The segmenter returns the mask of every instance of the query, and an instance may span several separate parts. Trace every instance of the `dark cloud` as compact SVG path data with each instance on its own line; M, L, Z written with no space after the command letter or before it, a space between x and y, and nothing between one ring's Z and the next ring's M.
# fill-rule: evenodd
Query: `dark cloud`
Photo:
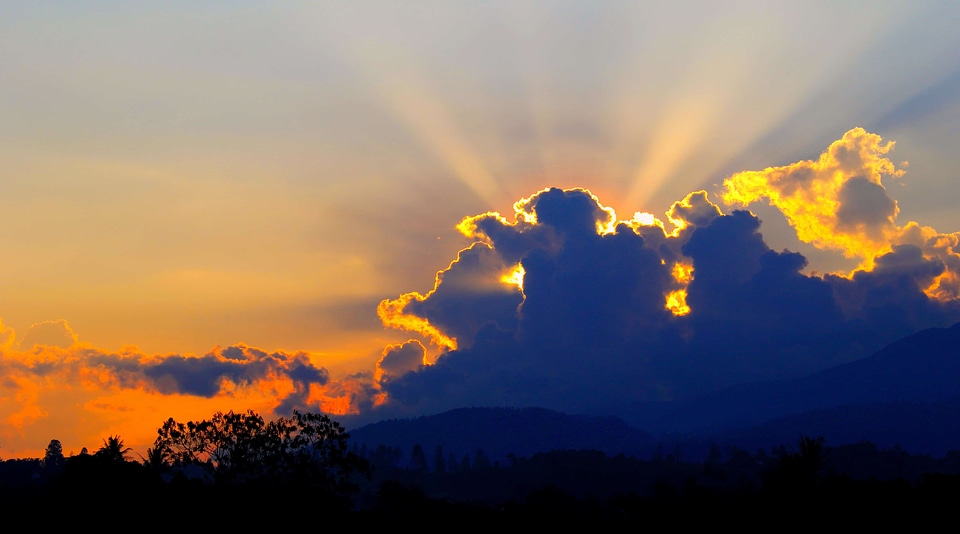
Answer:
M713 220L722 215L722 213L718 206L709 201L706 191L699 191L688 194L683 200L675 202L667 212L667 215L670 220L682 220L687 226L700 227L710 224Z
M382 356L377 362L375 376L377 384L383 386L388 382L410 372L419 370L424 364L426 349L418 340L409 340L403 343L389 346L384 349Z
M731 328L746 328L754 340L774 331L780 338L793 331L808 333L832 328L844 319L834 300L830 286L820 278L803 275L802 270L808 262L801 254L787 251L777 252L770 250L759 232L760 220L746 211L735 211L730 215L719 217L710 225L696 231L683 250L693 261L695 279L689 284L687 300L692 309L691 320L697 330L705 323L729 323Z
M673 315L664 307L665 294L671 286L670 267L662 263L659 253L645 246L645 240L624 223L611 231L600 231L612 223L612 215L587 191L550 189L519 203L519 221L510 223L492 214L471 219L487 243L484 254L497 255L503 242L511 259L515 258L524 269L522 297L501 308L503 317L486 321L460 349L443 354L433 365L383 384L390 397L405 405L470 404L522 405L542 403L545 397L562 396L569 408L583 408L583 400L603 396L606 386L594 387L602 383L623 387L622 370L645 366L645 357L626 357L627 353L660 343ZM482 295L473 294L473 300L460 291L458 307L466 309L488 309ZM424 307L442 296L446 277L457 270L454 265L440 277L436 290L420 304ZM430 318L431 324L440 325L440 317Z
M522 212L535 215L537 222L554 229L562 234L568 239L587 239L596 234L597 224L607 224L612 222L612 215L610 211L602 207L594 196L585 190L577 189L564 191L556 188L550 188L535 195L526 202L521 202Z
M276 413L286 413L296 407L305 407L311 385L325 386L330 379L327 370L312 363L306 353L268 352L244 345L236 345L212 351L200 357L175 355L148 357L139 353L125 354L106 354L88 348L83 354L83 365L97 365L110 369L122 386L135 387L139 384L163 394L184 394L210 398L223 393L226 381L243 388L275 380L289 380L295 390L281 401Z
M850 279L837 276L827 276L827 281L831 283L838 301L850 319L858 324L869 337L887 339L891 337L902 337L923 328L948 326L960 319L960 303L955 300L941 301L928 297L923 288L930 286L934 279L945 272L944 263L937 258L926 258L919 247L912 245L894 245L892 251L875 259L875 268L871 271L857 270Z
M760 257L769 250L758 230L760 226L760 220L748 212L737 210L731 215L720 217L708 226L696 230L681 251L693 260L696 275L689 292L694 293L696 288L704 288L703 294L713 291L723 292L746 282L760 269ZM712 302L697 307L703 310L713 309Z
M931 298L923 291L943 270L943 263L914 246L902 245L877 258L875 270L859 272L850 277L805 275L806 259L796 252L771 250L763 240L760 219L745 210L725 215L700 191L675 204L667 215L679 228L668 234L660 222L616 222L614 214L586 190L547 189L519 202L514 222L492 213L464 219L460 230L479 241L439 275L433 292L409 302L404 312L458 339L457 349L444 349L433 365L413 366L421 348L404 345L385 350L379 372L395 361L398 371L379 383L388 400L369 417L422 413L462 406L542 406L570 411L610 413L630 403L688 397L745 381L796 376L862 356L910 331L960 320L960 309ZM852 180L846 192L847 209L840 217L854 224L870 224L895 210L874 187ZM524 268L522 290L502 282L502 272L516 262ZM671 313L667 298L678 291L684 295L690 311ZM692 280L678 278L677 264L692 266ZM905 311L892 315L885 305L906 302ZM857 165L855 154L835 154L836 160Z
M820 279L801 274L807 260L801 255L787 251L777 252L770 250L759 232L761 221L747 211L735 211L696 231L682 250L693 260L694 274L686 298L692 310L688 318L691 331L687 348L690 365L676 371L683 377L681 387L692 394L699 390L720 387L747 380L766 379L816 369L839 349L831 348L825 352L821 340L841 324L843 317L833 298L830 286Z
M664 294L670 282L669 269L661 263L657 252L645 247L644 239L625 226L619 226L614 234L598 235L595 229L590 237L583 231L574 239L568 239L555 255L536 250L520 260L525 270L524 287L525 300L520 310L520 317L523 321L521 333L524 339L537 344L583 348L604 345L630 335L640 326L661 323L668 319L669 313L664 307Z
M306 386L311 383L325 384L328 378L325 369L314 367L304 353L289 354L282 352L269 353L252 347L237 345L215 351L201 357L168 356L155 363L148 363L142 366L143 374L163 393L180 393L208 397L212 397L220 392L224 379L239 385L249 385L257 381L282 375L293 380L295 384Z
M456 261L446 270L439 273L436 290L425 300L412 300L402 312L425 318L433 325L443 330L447 335L457 339L460 347L469 346L478 330L488 323L497 324L504 328L516 328L516 311L522 299L519 289L501 280L513 266L508 264L489 246L478 243L460 252Z

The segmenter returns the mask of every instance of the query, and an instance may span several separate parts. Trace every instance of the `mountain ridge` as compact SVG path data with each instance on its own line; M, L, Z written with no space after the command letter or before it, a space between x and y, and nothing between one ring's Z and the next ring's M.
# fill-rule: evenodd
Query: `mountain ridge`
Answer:
M415 444L420 444L429 458L438 445L448 454L473 456L479 448L494 462L513 454L521 457L557 449L593 449L611 454L648 455L662 443L679 443L696 454L711 441L743 448L766 447L795 442L799 434L823 435L834 442L870 440L880 445L903 444L919 452L940 453L960 447L960 430L952 432L947 424L960 413L960 322L948 328L931 328L907 336L862 359L794 379L743 384L687 401L642 405L614 415L574 415L544 408L460 408L433 415L380 421L351 430L352 441L370 448L385 444L408 455Z

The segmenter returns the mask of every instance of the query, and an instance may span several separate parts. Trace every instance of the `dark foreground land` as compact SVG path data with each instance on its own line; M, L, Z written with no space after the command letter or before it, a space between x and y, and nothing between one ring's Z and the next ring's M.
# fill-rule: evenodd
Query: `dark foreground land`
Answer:
M289 528L293 526L398 523L451 528L481 524L507 524L523 520L558 519L568 524L633 526L639 528L651 525L735 525L768 529L797 525L857 525L924 524L954 517L960 491L960 452L952 452L941 458L910 454L898 448L882 450L867 442L827 448L821 440L802 437L798 443L769 451L711 450L706 459L686 460L669 453L645 459L585 450L553 451L491 464L482 451L456 462L436 450L429 461L422 448L409 453L384 447L371 451L356 449L349 454L358 467L336 483L313 470L310 477L254 470L225 473L194 466L129 461L123 454L110 458L102 454L71 456L56 466L39 459L13 459L0 462L0 509L9 517L28 517L41 524L133 514L142 521L161 521L192 526Z

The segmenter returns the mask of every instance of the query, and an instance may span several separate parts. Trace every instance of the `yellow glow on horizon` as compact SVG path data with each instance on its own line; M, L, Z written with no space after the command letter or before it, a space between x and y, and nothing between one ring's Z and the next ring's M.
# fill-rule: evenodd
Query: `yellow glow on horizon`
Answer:
M0 436L7 456L28 457L42 457L44 448L51 438L62 441L65 454L78 453L83 446L94 450L107 435L120 435L134 451L132 458L144 453L156 437L156 429L168 418L172 417L179 421L206 419L217 411L244 411L250 408L268 418L279 399L294 390L291 381L267 378L252 384L242 386L224 381L219 394L209 397L178 393L161 393L138 382L121 382L116 375L108 379L97 366L77 369L78 374L87 378L73 381L67 369L58 370L55 376L41 377L22 374L10 378L0 389L0 396L8 400L0 410L4 424L0 426ZM82 361L65 367L85 366Z

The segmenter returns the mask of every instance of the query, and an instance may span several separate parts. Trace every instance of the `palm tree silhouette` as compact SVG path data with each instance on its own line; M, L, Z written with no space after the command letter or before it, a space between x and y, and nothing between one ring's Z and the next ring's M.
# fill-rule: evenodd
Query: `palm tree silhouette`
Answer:
M109 460L109 461L121 463L126 461L126 456L132 449L124 446L123 440L118 436L110 436L104 440L103 444L94 455Z
M154 448L146 448L147 455L145 459L141 454L141 460L143 465L154 469L161 469L167 464L168 456L163 449L154 447Z

